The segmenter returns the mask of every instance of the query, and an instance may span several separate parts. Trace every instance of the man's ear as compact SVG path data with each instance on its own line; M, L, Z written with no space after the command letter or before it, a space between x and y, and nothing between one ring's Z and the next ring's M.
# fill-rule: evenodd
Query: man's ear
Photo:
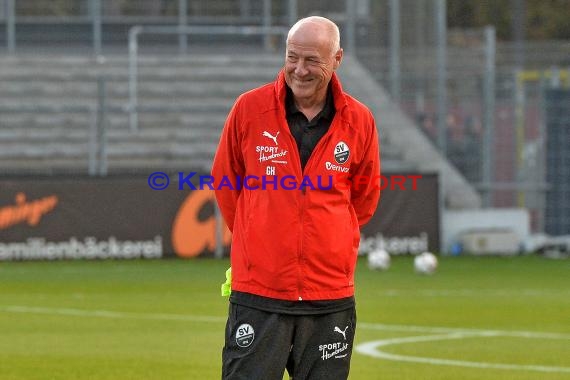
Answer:
M334 59L334 63L333 67L335 71L340 65L342 61L343 57L343 50L341 47L335 54Z

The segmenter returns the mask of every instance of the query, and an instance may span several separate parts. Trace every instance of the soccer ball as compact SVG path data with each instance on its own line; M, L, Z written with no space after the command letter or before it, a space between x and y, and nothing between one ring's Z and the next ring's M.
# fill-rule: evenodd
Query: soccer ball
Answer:
M387 270L390 266L391 260L390 256L388 252L382 249L373 249L368 255L368 265L370 269L377 270Z
M436 256L430 252L424 252L414 258L414 268L417 273L424 274L433 274L436 270L438 265L438 261Z

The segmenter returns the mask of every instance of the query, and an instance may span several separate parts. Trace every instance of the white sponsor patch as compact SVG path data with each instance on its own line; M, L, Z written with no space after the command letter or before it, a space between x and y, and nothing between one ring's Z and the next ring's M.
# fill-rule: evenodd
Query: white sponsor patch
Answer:
M268 161L275 162L282 162L287 163L287 161L281 160L277 160L287 156L288 151L275 146L256 146L256 151L259 155L258 159L259 163L263 163Z
M344 167L337 165L330 163L332 162L326 161L325 164L326 169L330 171L334 171L342 173L347 173L349 172L349 168L348 167Z
M323 361L329 359L334 358L338 359L346 357L348 354L347 349L349 348L349 344L345 342L334 342L334 343L323 344L319 345L319 350L321 357ZM335 326L333 332L341 335L346 342L347 339L346 335L349 325L342 329L337 326Z
M323 361L329 359L334 358L338 359L346 357L348 353L345 352L349 347L348 343L340 342L334 342L336 343L323 344L318 347L321 357Z

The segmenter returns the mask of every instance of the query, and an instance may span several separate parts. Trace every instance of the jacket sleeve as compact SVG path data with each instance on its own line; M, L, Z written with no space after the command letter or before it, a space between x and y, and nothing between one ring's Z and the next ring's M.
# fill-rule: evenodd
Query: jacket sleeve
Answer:
M222 215L230 231L233 231L237 202L241 192L240 182L244 175L244 162L241 147L239 108L240 100L239 98L234 105L228 116L223 129L218 147L215 155L211 173L214 180L214 186L216 199Z
M365 141L364 154L361 162L353 176L353 180L351 192L351 201L357 216L359 225L361 226L367 223L371 218L375 212L380 198L380 174L381 169L379 140L378 133L374 119L370 113L367 131L367 137Z

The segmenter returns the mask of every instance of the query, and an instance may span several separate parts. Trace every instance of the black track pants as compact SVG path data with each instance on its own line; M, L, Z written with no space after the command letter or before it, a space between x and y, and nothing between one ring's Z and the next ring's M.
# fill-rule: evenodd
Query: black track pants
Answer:
M223 363L222 380L282 380L285 368L294 380L342 380L348 377L356 323L356 313L354 308L323 315L291 315L272 313L230 303L222 359Z

